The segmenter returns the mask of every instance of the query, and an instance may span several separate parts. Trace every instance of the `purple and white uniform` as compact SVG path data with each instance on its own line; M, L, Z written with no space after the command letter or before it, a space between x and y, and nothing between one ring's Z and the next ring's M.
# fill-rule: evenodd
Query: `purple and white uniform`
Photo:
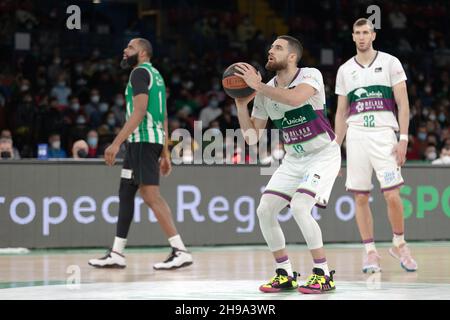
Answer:
M367 193L373 188L371 180L374 169L383 191L397 188L403 184L403 179L401 175L401 169L397 165L395 157L392 153L392 149L397 142L395 131L399 130L397 119L397 110L392 87L408 79L399 60L390 54L378 51L373 61L366 66L359 64L354 57L345 62L339 69L337 74L335 94L347 97L349 106L347 122L348 126L346 142L347 160L347 176L346 185L347 189L354 192Z
M336 177L339 171L341 160L340 149L335 140L335 135L325 114L325 92L322 75L319 70L312 68L300 68L292 81L286 89L293 88L300 84L307 84L315 89L315 94L302 104L294 108L259 94L255 98L252 114L252 117L266 120L270 118L280 131L286 153L283 163L276 171L270 180L264 192L277 195L289 201L295 192L300 192L308 194L316 198L318 206L326 206ZM276 78L272 78L266 85L277 87Z

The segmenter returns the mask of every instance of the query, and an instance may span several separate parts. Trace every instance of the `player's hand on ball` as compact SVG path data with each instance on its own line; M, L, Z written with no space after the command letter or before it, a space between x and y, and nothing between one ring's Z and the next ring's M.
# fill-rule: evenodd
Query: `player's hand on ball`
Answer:
M120 148L121 147L114 144L112 144L106 148L104 154L105 161L108 166L112 166L115 162L115 159L118 152Z
M167 176L171 173L172 167L170 157L161 157L160 162L160 171L161 175L166 176Z
M256 92L254 92L254 93L246 97L239 98L235 98L236 107L247 107L248 103L249 103L255 98L256 94Z
M255 71L254 67L246 63L238 63L240 64L236 65L235 69L239 71L239 73L235 73L235 75L243 79L247 84L247 85L255 90L257 90L258 86L261 84L262 78L261 74L259 72Z

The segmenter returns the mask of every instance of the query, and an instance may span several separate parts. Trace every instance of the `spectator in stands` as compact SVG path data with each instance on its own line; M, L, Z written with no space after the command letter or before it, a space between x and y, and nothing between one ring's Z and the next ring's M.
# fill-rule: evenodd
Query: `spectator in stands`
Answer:
M3 129L0 134L0 139L8 139L11 141L13 152L13 159L21 159L21 157L19 151L14 147L12 135L11 131L8 129Z
M13 160L14 158L14 154L12 140L8 138L0 138L0 160Z
M88 150L89 148L87 143L83 140L78 140L73 144L72 151L72 155L73 159L84 159L88 157Z
M448 146L444 146L441 151L440 156L439 158L433 161L432 162L433 165L450 165L450 145L446 145Z
M99 140L97 131L93 129L89 131L87 135L88 155L89 158L97 158L98 154L98 144Z
M61 148L61 139L60 134L55 133L50 135L49 140L48 158L67 158L67 154L66 151Z

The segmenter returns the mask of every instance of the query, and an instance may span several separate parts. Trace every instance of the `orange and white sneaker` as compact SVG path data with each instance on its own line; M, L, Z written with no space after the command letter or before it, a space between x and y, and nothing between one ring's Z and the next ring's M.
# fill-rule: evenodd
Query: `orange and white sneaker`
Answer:
M406 244L405 244L400 247L395 247L395 246L389 249L389 251L390 255L400 261L400 266L408 272L415 272L418 268L417 262L412 258L410 250Z
M381 272L380 261L381 258L376 251L371 251L367 254L365 254L363 262L363 266L362 271L365 273L374 273Z

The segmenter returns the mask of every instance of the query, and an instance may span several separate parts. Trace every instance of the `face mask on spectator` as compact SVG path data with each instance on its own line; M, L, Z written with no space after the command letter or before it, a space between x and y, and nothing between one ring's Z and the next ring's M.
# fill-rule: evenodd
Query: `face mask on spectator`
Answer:
M436 159L437 157L436 151L435 153L434 151L429 153L428 152L427 157L426 155L427 160L431 161Z
M101 103L99 106L99 110L102 114L103 113L107 112L109 108L108 104L104 103Z
M65 81L62 81L58 82L58 85L61 87L63 87L67 84L66 83Z
M12 157L12 155L10 151L2 151L0 154L0 158L3 159L11 159Z
M114 127L116 123L115 118L111 117L107 119L107 124L112 127Z
M116 98L115 101L116 106L123 106L124 102L124 99L122 98Z
M425 107L422 111L422 115L425 117L427 117L429 114L429 110L426 108Z
M84 149L80 149L77 153L78 157L83 158L87 158L88 154Z
M75 112L79 111L80 107L80 104L78 103L72 103L71 105L71 109Z
M441 122L445 122L446 118L445 114L444 113L440 113L439 117L439 121Z
M419 135L418 136L419 140L424 141L425 141L427 137L427 133L421 132L417 134Z
M52 148L55 149L60 149L61 143L60 141L53 141L51 144Z
M212 135L219 135L221 132L222 131L218 128L211 128L210 131Z
M441 157L444 163L450 163L450 156L448 155Z
M59 65L61 63L61 59L59 58L55 58L53 62L55 63L53 64Z
M86 119L82 116L80 116L79 118L78 116L76 123L80 125L84 125L86 123Z
M89 137L87 143L88 141L88 145L91 147L96 147L98 142L98 138L96 137Z
M219 104L219 101L216 99L211 99L210 102L210 106L213 108L217 108Z
M100 96L96 95L92 96L91 97L91 102L94 103L98 103L100 100Z
M83 66L81 65L76 65L75 70L78 74L82 73L83 69Z
M435 114L431 114L429 117L429 118L431 121L435 121L436 119L436 115Z
M21 87L21 91L24 91L22 92L29 90L29 86L27 85L22 85Z

